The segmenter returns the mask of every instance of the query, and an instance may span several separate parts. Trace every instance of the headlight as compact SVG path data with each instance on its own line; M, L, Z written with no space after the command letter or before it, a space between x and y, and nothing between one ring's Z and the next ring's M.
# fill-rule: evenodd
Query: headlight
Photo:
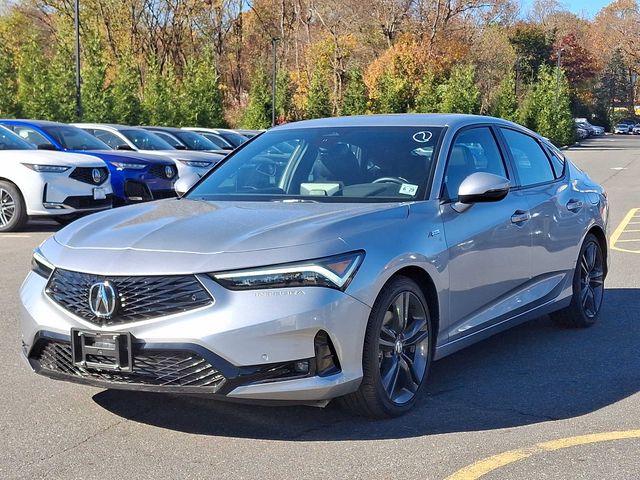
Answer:
M319 286L345 290L360 266L365 255L363 251L358 251L309 261L250 269L209 274L210 276L224 287L233 290L241 290Z
M61 173L66 171L71 167L67 166L47 165L31 164L23 163L24 166L38 172L45 173Z
M145 168L146 166L145 164L141 164L124 162L116 162L110 161L109 163L114 166L119 170L129 169L134 170L141 170Z
M39 248L35 248L31 261L32 271L46 279L48 279L53 271L54 267L43 255Z
M188 166L193 167L202 168L206 168L212 165L212 163L213 162L188 160L178 159L178 161Z

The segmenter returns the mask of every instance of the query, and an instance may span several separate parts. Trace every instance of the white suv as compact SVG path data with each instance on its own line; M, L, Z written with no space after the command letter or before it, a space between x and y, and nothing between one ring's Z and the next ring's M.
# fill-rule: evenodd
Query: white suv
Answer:
M102 160L87 155L38 150L4 127L0 127L0 233L21 229L30 217L49 216L63 223L75 219L79 213L85 213L112 208L112 190L109 171Z

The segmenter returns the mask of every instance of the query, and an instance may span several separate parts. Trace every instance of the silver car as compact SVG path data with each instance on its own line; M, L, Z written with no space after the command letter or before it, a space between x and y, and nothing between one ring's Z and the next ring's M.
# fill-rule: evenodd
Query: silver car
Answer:
M239 148L181 198L131 206L86 217L59 231L34 252L32 270L22 288L22 351L33 371L53 378L108 388L203 394L222 399L289 402L323 406L335 398L357 413L377 417L401 415L413 406L423 390L432 362L516 324L549 313L563 326L586 327L596 322L602 305L607 265L607 198L604 190L541 137L513 123L493 118L458 115L400 115L332 118L294 123L275 128Z

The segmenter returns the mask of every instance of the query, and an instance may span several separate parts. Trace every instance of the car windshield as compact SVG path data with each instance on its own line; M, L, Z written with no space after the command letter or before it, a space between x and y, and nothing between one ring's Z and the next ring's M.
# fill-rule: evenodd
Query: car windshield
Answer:
M20 138L19 136L8 130L4 128L0 127L0 150L28 150L35 149L36 147Z
M66 150L84 151L93 150L112 150L109 146L84 130L73 126L46 126L41 128Z
M353 202L410 201L424 197L433 161L434 151L443 129L439 127L327 127L274 130L264 134L227 159L188 194L188 198L210 200L269 200Z
M174 150L175 148L156 135L145 130L139 129L129 129L127 130L121 130L120 133L126 137L130 141L140 150Z
M229 131L222 131L218 134L234 147L237 147L246 142L248 138L235 132Z
M215 144L208 139L201 135L188 131L181 131L172 133L183 143L191 150L198 150L202 151L207 150L216 150L222 147Z

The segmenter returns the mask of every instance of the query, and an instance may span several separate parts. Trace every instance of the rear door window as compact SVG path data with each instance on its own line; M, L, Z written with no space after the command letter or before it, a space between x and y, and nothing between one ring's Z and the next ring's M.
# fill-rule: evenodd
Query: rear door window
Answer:
M512 129L502 128L501 130L514 160L516 169L522 186L524 187L554 181L556 177L553 170L549 159L539 143L532 137L526 134L518 132Z

